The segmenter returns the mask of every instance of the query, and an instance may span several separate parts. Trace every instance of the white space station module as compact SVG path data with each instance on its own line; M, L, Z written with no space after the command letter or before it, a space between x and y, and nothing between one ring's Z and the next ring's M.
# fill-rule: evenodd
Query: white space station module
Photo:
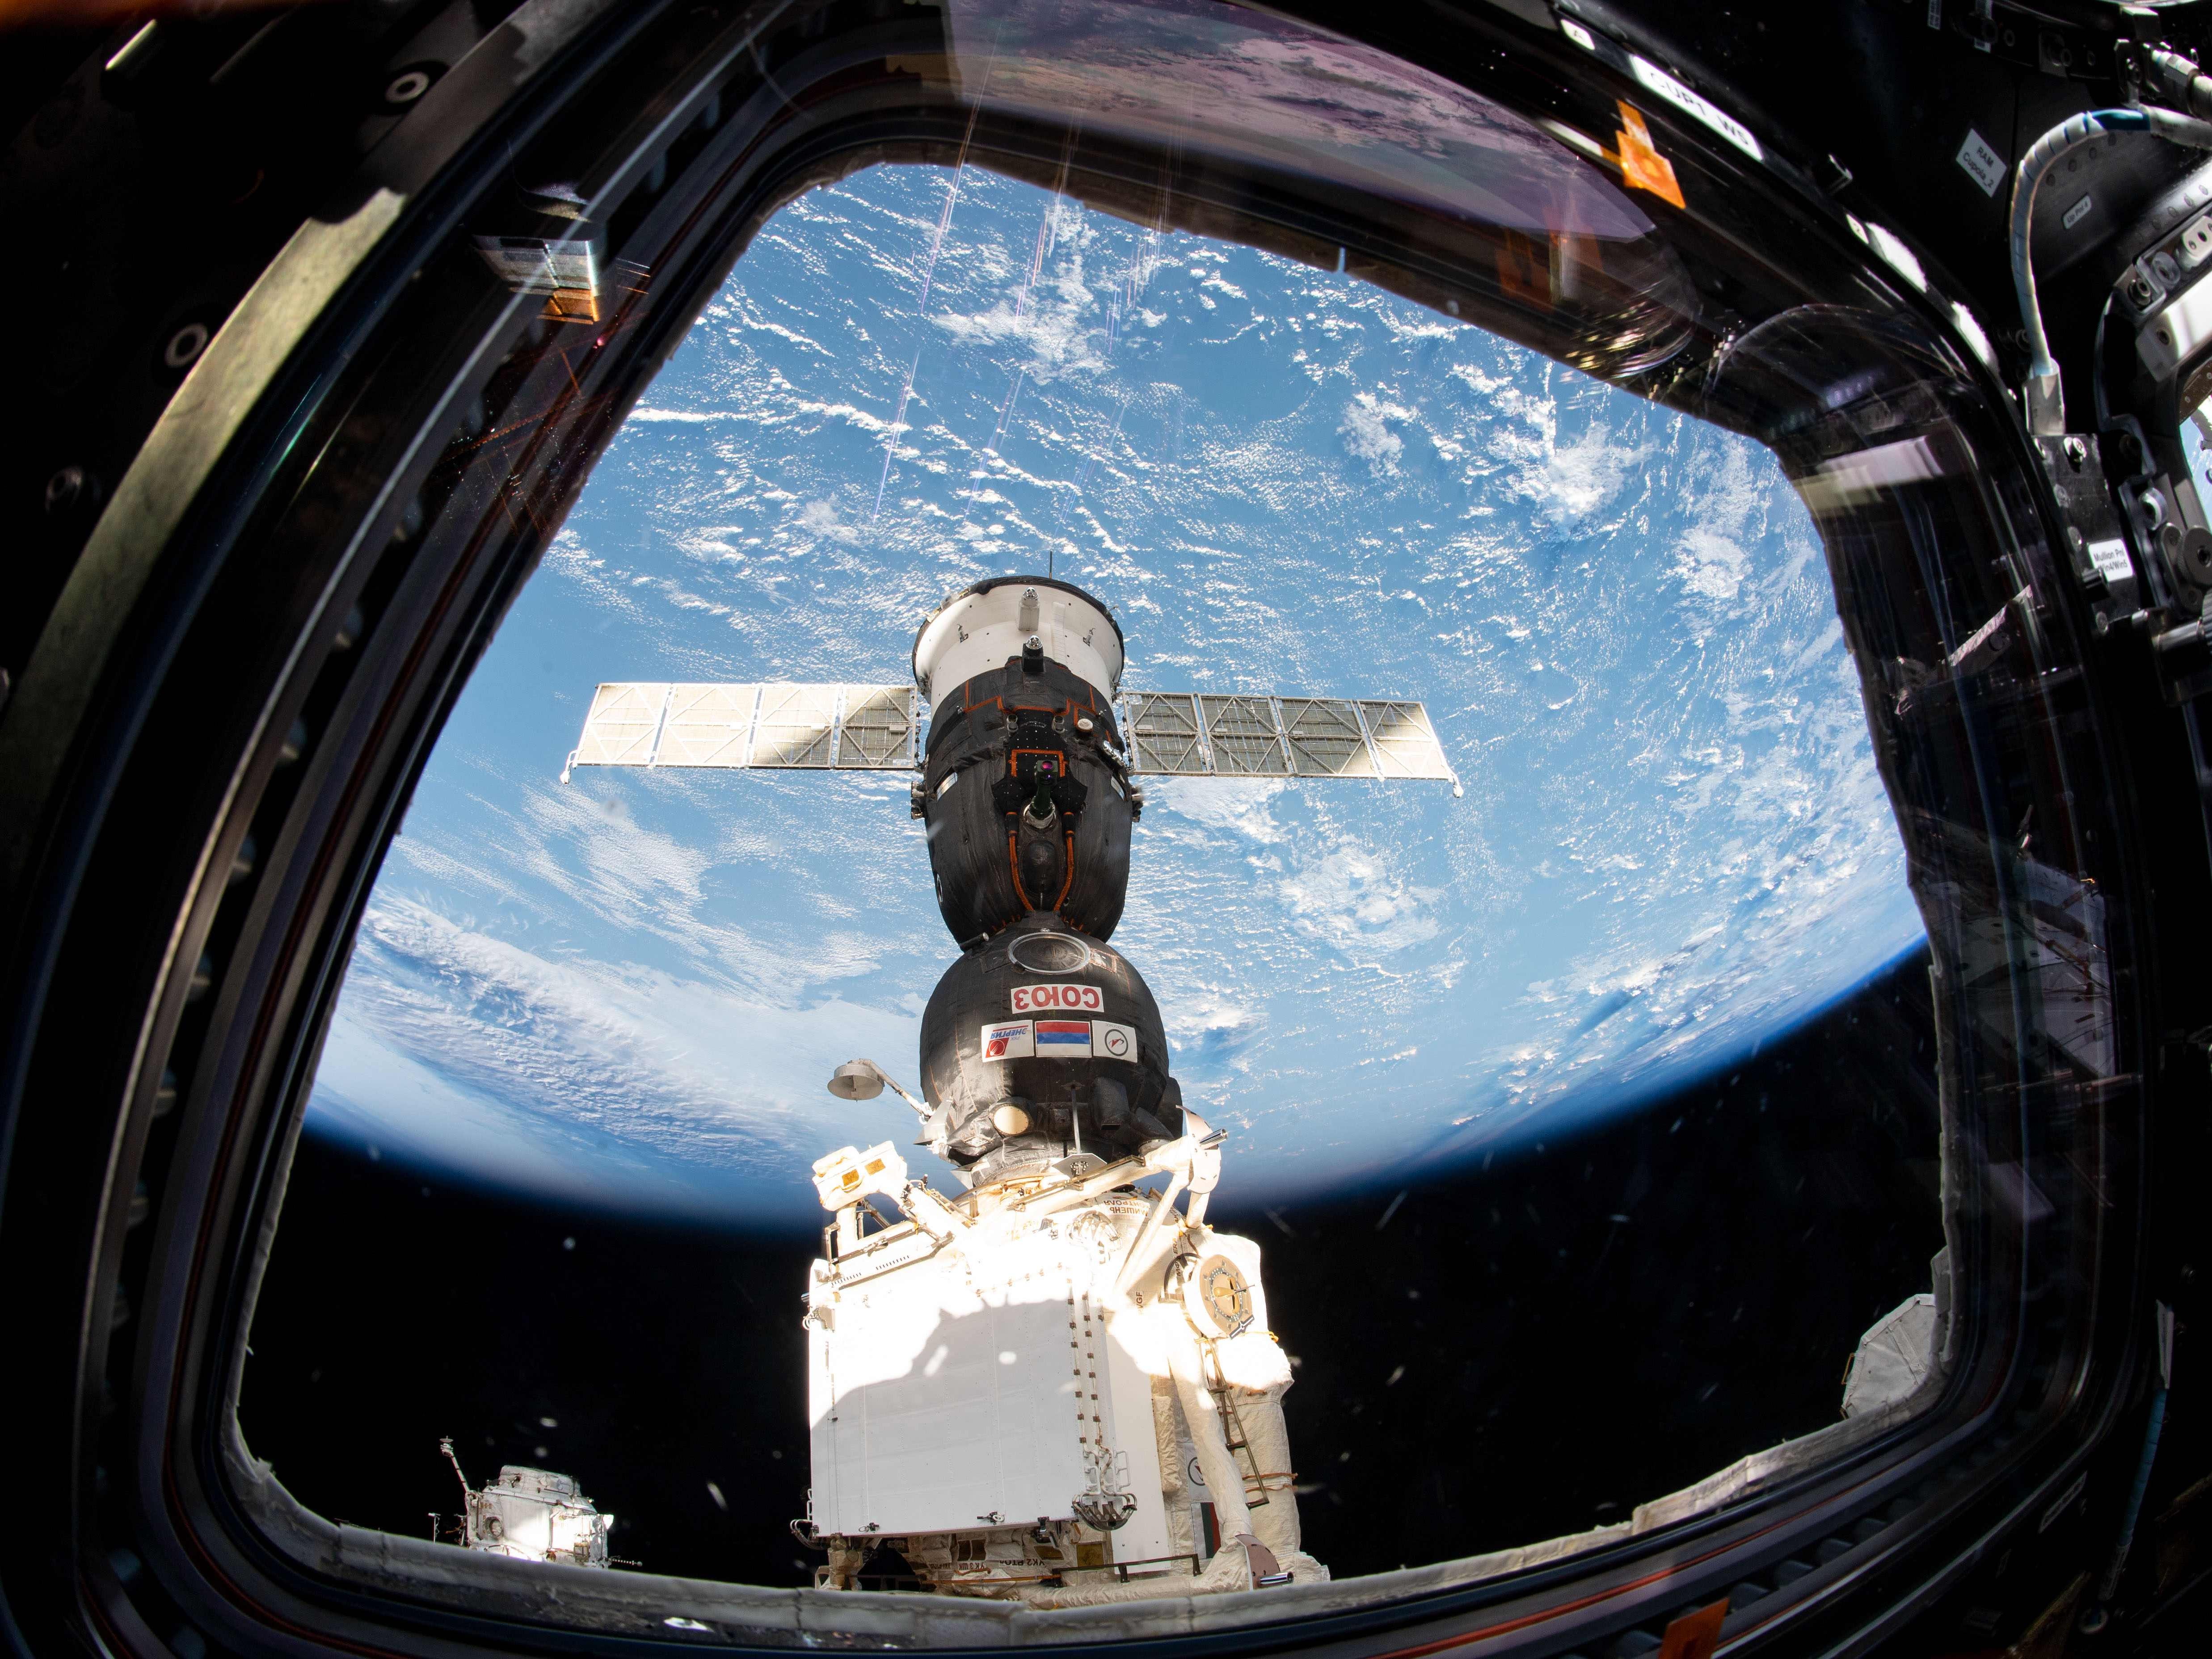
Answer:
M572 1477L524 1466L502 1466L496 1479L479 1491L471 1486L447 1437L440 1446L460 1481L465 1497L459 1541L464 1547L516 1559L601 1568L611 1565L608 1539L615 1516L599 1512Z
M890 1085L921 1115L925 1145L955 1165L964 1189L941 1194L912 1176L890 1143L833 1152L814 1165L820 1200L834 1215L806 1291L812 1490L799 1537L828 1551L817 1585L855 1589L895 1551L923 1589L1058 1606L1255 1587L1328 1576L1302 1546L1282 1401L1292 1373L1268 1323L1258 1245L1206 1224L1225 1138L1183 1104L1156 1000L1134 967L1107 943L1122 912L1143 776L1453 780L1421 703L1407 701L1123 691L1124 636L1106 605L1068 583L1013 575L957 593L920 630L908 685L602 684L569 764L913 770L912 815L924 821L939 910L962 950L926 1006L921 1041L921 1099ZM829 1087L845 1098L873 1098L890 1080L871 1060L841 1066Z

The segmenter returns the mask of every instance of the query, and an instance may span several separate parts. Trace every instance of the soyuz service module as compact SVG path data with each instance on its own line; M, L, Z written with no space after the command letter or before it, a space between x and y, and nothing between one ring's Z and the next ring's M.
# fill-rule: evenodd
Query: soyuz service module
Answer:
M1019 575L981 582L951 599L921 629L913 652L915 686L601 685L570 763L920 770L912 812L925 822L939 907L962 952L939 981L922 1017L921 1101L890 1085L921 1115L926 1144L957 1170L965 1190L942 1194L913 1176L890 1143L830 1152L813 1166L820 1200L834 1216L806 1292L812 1491L798 1535L829 1553L817 1585L855 1589L872 1555L895 1549L923 1589L1062 1607L1322 1579L1328 1570L1303 1550L1282 1401L1292 1373L1268 1325L1258 1245L1206 1224L1225 1139L1182 1103L1158 1006L1136 968L1106 944L1122 913L1142 775L1451 779L1419 702L1121 691L1124 636L1105 605L1070 584ZM872 1060L841 1066L829 1087L847 1099L874 1098L890 1080Z

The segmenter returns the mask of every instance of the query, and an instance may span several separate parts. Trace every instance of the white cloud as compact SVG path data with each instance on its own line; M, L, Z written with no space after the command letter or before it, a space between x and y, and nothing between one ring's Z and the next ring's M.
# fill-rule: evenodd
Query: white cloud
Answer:
M1557 520L1585 519L1597 513L1615 497L1645 455L1642 447L1613 445L1606 425L1594 422L1577 440L1563 446L1554 441L1535 465L1524 470L1517 483L1521 493L1539 502Z
M969 313L941 312L932 320L957 345L974 347L1018 346L1026 355L1022 367L1031 380L1048 384L1066 374L1104 369L1103 337L1090 318L1097 302L1079 280L1036 285L1025 298L1002 299L983 310Z
M798 515L799 527L811 536L850 545L860 541L859 531L839 520L836 506L830 501L818 499L807 501Z
M1437 890L1417 887L1391 872L1381 859L1364 848L1346 843L1300 866L1279 889L1293 927L1342 951L1394 952L1434 938L1438 929L1431 909L1440 895Z
M1715 599L1735 599L1748 570L1749 556L1744 549L1728 538L1705 527L1692 529L1684 538L1672 569L1691 592Z
M1259 843L1281 840L1283 833L1273 819L1271 807L1291 787L1285 781L1223 778L1180 779L1162 777L1145 781L1148 812L1163 811L1175 814L1207 830L1232 834Z
M1348 453L1356 459L1366 461L1376 477L1396 476L1404 448L1403 439L1391 428L1391 422L1410 421L1414 411L1398 404L1382 401L1371 392L1360 392L1346 405L1339 428Z

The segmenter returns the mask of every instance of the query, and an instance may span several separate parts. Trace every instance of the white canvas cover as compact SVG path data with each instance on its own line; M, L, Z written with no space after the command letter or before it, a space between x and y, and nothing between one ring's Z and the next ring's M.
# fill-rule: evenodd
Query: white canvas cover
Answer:
M1846 1375L1842 1412L1846 1418L1880 1409L1911 1395L1935 1369L1936 1297L1925 1291L1909 1297L1869 1328L1862 1338Z

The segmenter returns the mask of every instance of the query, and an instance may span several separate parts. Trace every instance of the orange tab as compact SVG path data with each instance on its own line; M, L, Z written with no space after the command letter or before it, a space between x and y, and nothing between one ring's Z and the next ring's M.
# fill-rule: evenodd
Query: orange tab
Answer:
M1626 101L1618 102L1623 125L1617 135L1618 159L1625 184L1656 195L1680 210L1686 206L1671 163L1655 149L1642 114Z
M1674 1620L1667 1626L1656 1659L1709 1659L1715 1650L1729 1605L1727 1597ZM1672 186L1671 170L1667 176Z

